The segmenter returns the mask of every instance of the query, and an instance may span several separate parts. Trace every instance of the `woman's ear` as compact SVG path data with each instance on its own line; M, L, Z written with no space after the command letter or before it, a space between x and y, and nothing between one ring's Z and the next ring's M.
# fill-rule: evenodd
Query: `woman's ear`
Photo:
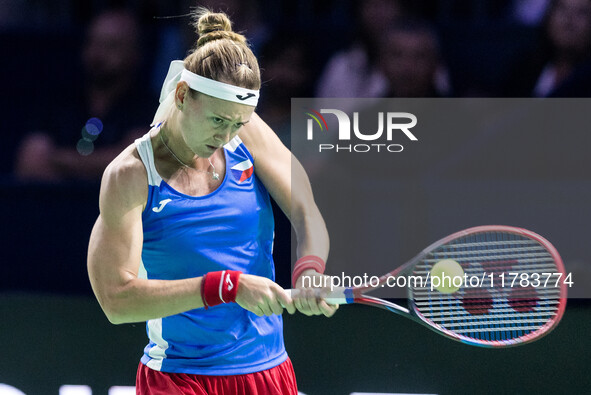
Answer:
M183 106L186 98L190 91L190 89L188 85L185 81L181 81L177 83L177 85L175 93L175 104L178 109L182 109Z

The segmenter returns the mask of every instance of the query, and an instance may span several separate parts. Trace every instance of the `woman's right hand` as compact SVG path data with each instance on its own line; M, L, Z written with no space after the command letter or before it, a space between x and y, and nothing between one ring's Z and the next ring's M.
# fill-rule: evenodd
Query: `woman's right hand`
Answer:
M296 308L292 299L279 285L269 279L264 277L246 274L241 273L236 298L236 302L243 308L259 316L282 315L284 307L290 314L295 314Z

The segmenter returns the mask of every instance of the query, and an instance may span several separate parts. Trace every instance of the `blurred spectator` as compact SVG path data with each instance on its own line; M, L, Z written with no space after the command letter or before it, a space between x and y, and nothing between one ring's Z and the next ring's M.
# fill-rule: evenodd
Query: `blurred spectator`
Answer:
M260 49L271 37L271 33L267 25L261 18L259 0L199 0L197 3L215 11L222 11L227 13L230 17L232 21L234 30L240 32L248 38L249 43L252 47L256 54Z
M231 17L234 30L245 35L254 53L258 54L261 48L270 38L272 34L268 26L262 19L258 0L180 0L175 8L171 3L154 1L151 8L153 14L158 17L154 25L158 32L157 45L154 58L154 66L152 72L152 88L159 96L162 83L162 76L165 76L172 60L184 58L195 42L195 32L190 20L186 14L190 11L192 7L202 6L212 10L225 12Z
M355 15L359 15L359 25L354 43L350 48L333 56L328 62L317 84L316 97L381 97L387 93L387 81L377 66L376 62L379 46L379 39L391 24L406 13L401 0L367 0L365 1L357 1Z
M511 19L519 24L529 26L538 26L542 21L550 3L550 0L513 0L511 7Z
M562 97L588 97L591 93L591 0L552 0L543 27L541 43L522 59L518 61L509 76L505 88L507 96Z
M12 29L24 31L29 30L37 30L41 31L54 30L60 30L69 27L72 21L72 8L70 3L66 1L19 0L2 0L0 3L0 30L5 30Z
M388 82L388 90L381 96L388 97L440 97L448 95L450 89L446 71L442 63L440 46L438 36L434 28L425 21L401 21L396 23L382 34L378 62L381 71Z
M260 103L257 110L260 114L276 133L286 146L290 148L291 112L291 98L311 97L313 93L313 74L309 47L306 40L298 34L292 35L279 33L262 51L261 58L262 77L264 83Z
M142 71L141 41L142 35L139 25L132 13L118 9L100 13L90 24L81 54L84 79L79 91L68 97L67 89L50 93L54 101L43 103L38 111L47 111L40 121L36 132L25 137L17 153L15 172L19 179L54 181L69 179L81 179L98 180L107 164L127 145L147 131L157 101L149 96L145 76L149 74ZM90 118L98 119L85 126Z

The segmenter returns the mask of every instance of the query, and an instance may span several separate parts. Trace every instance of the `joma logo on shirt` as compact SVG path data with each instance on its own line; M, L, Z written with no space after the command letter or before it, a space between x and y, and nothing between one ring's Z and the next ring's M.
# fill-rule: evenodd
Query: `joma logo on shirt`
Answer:
M159 202L159 207L153 207L152 210L153 212L157 213L161 212L166 205L172 200L170 199L166 199Z

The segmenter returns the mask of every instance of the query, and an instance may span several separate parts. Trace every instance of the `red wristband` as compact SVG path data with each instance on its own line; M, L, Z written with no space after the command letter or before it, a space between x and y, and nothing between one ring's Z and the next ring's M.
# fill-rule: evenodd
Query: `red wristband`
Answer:
M312 269L322 274L325 270L325 263L323 259L317 256L313 255L307 255L297 260L294 266L292 274L292 285L294 289L296 282L304 270Z
M223 270L225 271L211 272L203 276L201 287L201 295L205 308L218 305L224 303L228 303L235 302L236 298L239 281L240 271Z

